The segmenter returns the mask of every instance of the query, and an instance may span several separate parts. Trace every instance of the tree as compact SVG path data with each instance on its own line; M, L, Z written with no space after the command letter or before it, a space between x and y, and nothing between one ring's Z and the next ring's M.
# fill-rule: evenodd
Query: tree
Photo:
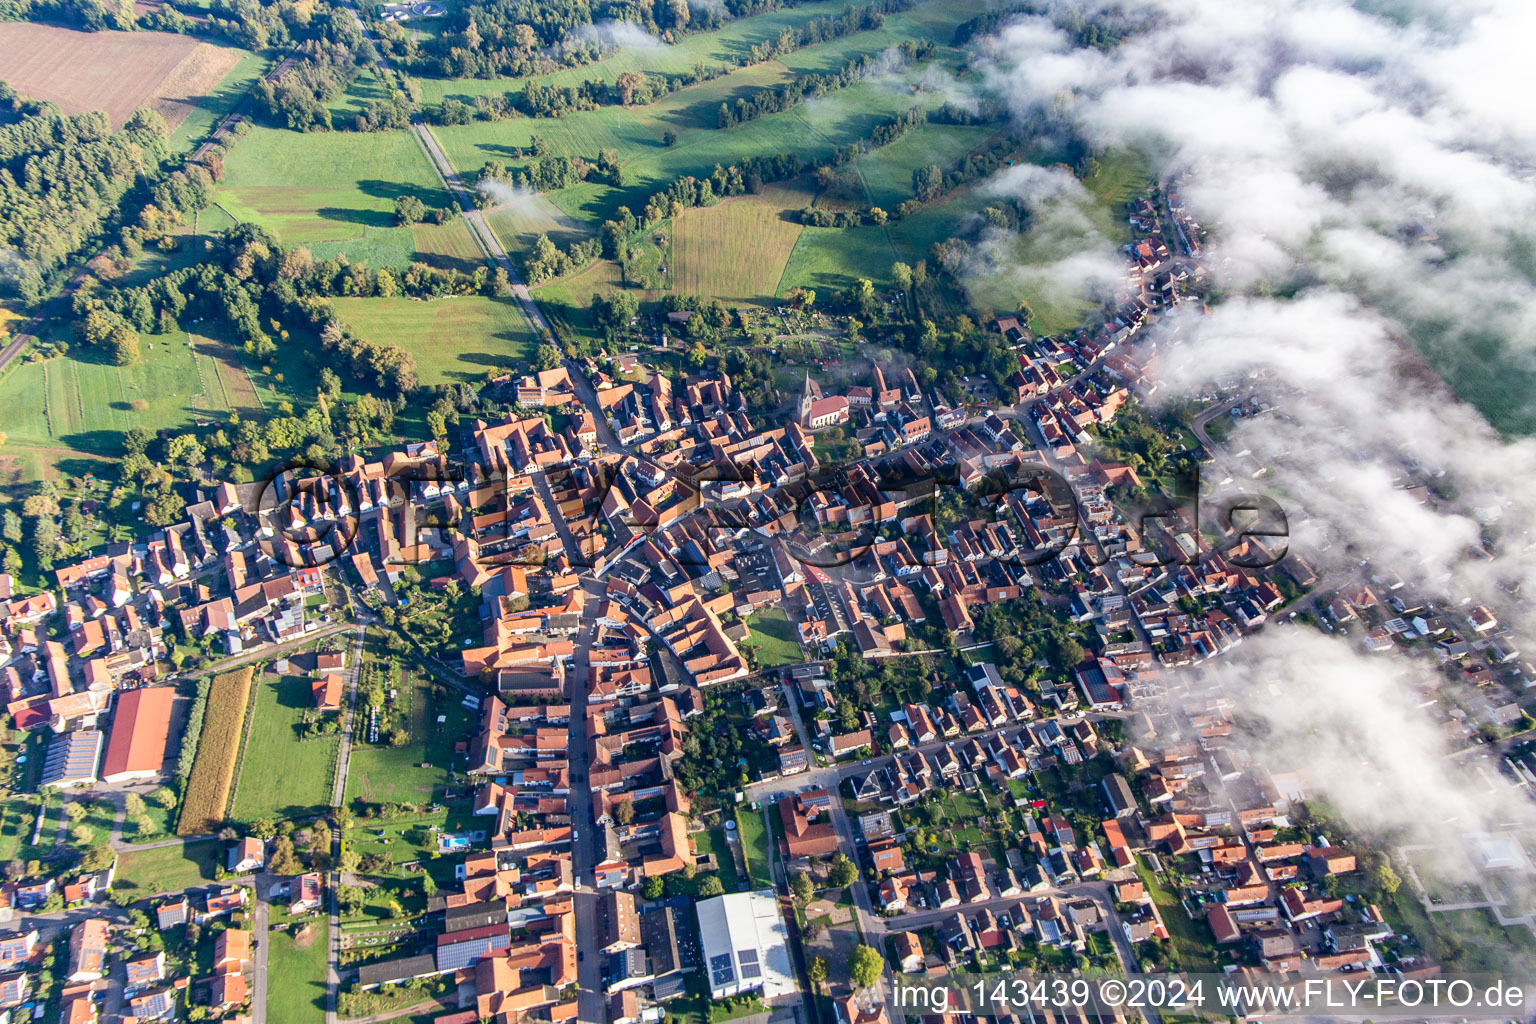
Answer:
M675 131L669 129L664 132L662 139L664 146L669 148L675 146L678 140L678 137Z
M144 798L136 793L128 793L125 797L124 804L127 817L136 818L146 815L147 807Z
M706 898L723 895L725 891L723 883L718 876L711 874L700 880L697 886L696 895L702 898Z
M1078 665L1084 660L1085 654L1084 649L1078 641L1069 636L1060 642L1059 649L1062 663L1061 667L1066 668Z
M395 211L398 222L403 226L410 226L422 220L426 212L424 203L417 197L413 195L404 195L395 200Z
M620 825L628 825L634 820L635 812L632 799L622 799L614 806L614 819Z
M813 898L815 890L814 884L808 872L799 871L790 879L790 887L796 901L803 906Z
M122 324L113 328L106 337L104 346L111 356L115 364L120 366L129 365L136 361L140 355L138 335L130 328Z
M665 888L665 884L662 876L651 876L647 878L642 891L642 895L649 900L655 900L661 898Z
M943 182L943 171L937 166L932 164L913 170L913 190L919 200L926 202L934 198L942 188Z
M301 873L303 868L296 854L291 837L281 836L273 843L273 853L268 865L268 869L271 873L279 875L295 875Z
M560 352L553 345L546 343L540 345L535 353L534 367L535 371L543 371L555 368L560 364Z
M1392 896L1397 892L1401 884L1401 879L1387 860L1383 858L1379 864L1372 871L1372 882L1385 896Z
M905 292L910 291L912 284L912 268L904 262L897 262L892 265L891 271L892 277L899 290Z
M270 818L262 817L253 820L250 825L251 834L263 840L269 839L277 833L276 823Z
M858 870L856 865L846 854L838 853L834 858L829 877L831 884L837 887L847 887L858 879Z
M877 950L869 946L861 944L855 948L849 959L849 975L851 983L857 988L867 988L873 986L878 980L885 966L884 959Z
M154 791L150 796L150 799L159 806L166 809L170 809L175 807L177 803L177 797L175 791L169 787L163 786Z
M829 975L828 964L824 958L817 956L812 959L808 969L808 976L813 985L818 987L826 983Z
M80 862L81 871L94 872L104 870L114 862L115 854L106 844L102 843L88 848L83 855Z
M167 458L173 465L189 474L202 464L205 458L204 448L194 434L182 434L171 438L167 445Z

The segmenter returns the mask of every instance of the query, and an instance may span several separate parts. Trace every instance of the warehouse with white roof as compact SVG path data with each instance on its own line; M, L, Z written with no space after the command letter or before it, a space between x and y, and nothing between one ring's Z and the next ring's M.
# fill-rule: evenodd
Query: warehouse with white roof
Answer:
M709 976L711 998L720 999L760 989L764 1000L771 1003L787 996L797 996L798 992L787 944L787 930L773 890L729 894L699 902L696 907L704 963Z

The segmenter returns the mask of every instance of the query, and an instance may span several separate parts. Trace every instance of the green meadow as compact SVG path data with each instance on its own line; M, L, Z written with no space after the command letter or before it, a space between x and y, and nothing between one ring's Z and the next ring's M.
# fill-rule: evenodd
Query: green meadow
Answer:
M699 63L718 66L745 58L753 47L776 39L785 28L797 28L816 18L840 15L847 0L815 0L798 6L731 21L715 31L687 35L675 44L657 49L625 49L593 64L565 69L532 79L551 86L569 86L596 79L612 82L625 72L680 74L691 70ZM520 91L528 79L451 79L417 78L423 103L437 103L448 97L469 100L478 96Z
M345 254L351 261L403 267L418 257L413 229L396 225L394 201L405 194L417 195L429 208L451 206L451 199L410 132L296 132L258 126L238 142L225 160L226 175L214 193L217 204L239 221L255 223L275 233L284 244L308 246L319 259Z
M484 378L487 372L501 367L517 367L529 360L537 344L532 330L513 299L478 296L458 296L427 301L404 298L343 298L332 300L337 314L358 335L373 341L399 345L415 357L421 382L427 385Z

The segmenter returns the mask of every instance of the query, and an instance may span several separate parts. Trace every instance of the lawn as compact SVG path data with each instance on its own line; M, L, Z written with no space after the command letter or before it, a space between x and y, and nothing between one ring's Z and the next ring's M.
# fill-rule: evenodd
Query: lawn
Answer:
M461 296L427 301L404 298L344 298L332 300L337 315L359 336L375 342L397 344L415 357L421 382L426 385L484 379L488 373L504 367L519 367L531 358L536 338L514 300L479 296Z
M289 1024L325 1021L327 1001L327 925L323 919L316 917L294 932L269 932L269 977L281 979L281 983L268 986L268 1019Z
M124 852L119 857L114 889L136 899L163 892L172 892L215 881L217 861L221 854L220 845L216 840L208 839L145 850Z
M463 707L452 693L434 698L431 680L423 673L411 673L411 684L400 686L400 699L410 700L409 716L411 743L404 747L367 743L360 739L355 743L350 757L346 795L347 800L361 799L370 803L425 803L431 801L445 782L453 755L453 744L472 732L473 714ZM443 723L436 722L439 715L448 719Z
M509 253L517 253L531 249L540 234L547 235L560 246L583 239L588 232L585 226L569 217L542 194L523 193L484 211L485 218Z
M299 675L275 676L264 672L256 689L256 707L244 748L231 816L246 822L261 817L295 819L322 813L330 806L339 736L331 735L313 739L301 739L304 719L312 707L311 677Z
M851 165L850 170L858 175L865 189L868 203L892 212L902 201L913 197L912 172L930 164L945 169L988 140L995 133L995 125L960 126L931 123L916 128L892 143L863 155Z
M226 176L215 191L215 201L238 220L254 222L274 232L286 244L308 246L318 259L344 254L355 262L365 260L374 265L404 266L416 258L416 241L411 228L397 226L393 201L406 194L418 196L429 208L451 206L450 198L414 137L407 131L307 133L257 127L240 140L225 159Z
M699 854L713 853L718 869L717 873L727 893L741 890L741 880L736 867L732 848L726 837L724 830L720 828L713 828L695 836Z
M742 843L751 883L754 889L772 888L771 855L767 827L762 811L754 811L743 807L737 815L738 832Z
M1180 961L1179 968L1197 973L1215 971L1215 966L1210 954L1212 943L1208 928L1195 922L1189 917L1177 895L1165 887L1157 875L1148 868L1142 859L1138 857L1136 869L1148 892L1158 906Z
M757 649L758 654L758 665L762 668L772 668L804 661L795 626L781 609L769 608L748 616L746 621L752 635L741 646Z

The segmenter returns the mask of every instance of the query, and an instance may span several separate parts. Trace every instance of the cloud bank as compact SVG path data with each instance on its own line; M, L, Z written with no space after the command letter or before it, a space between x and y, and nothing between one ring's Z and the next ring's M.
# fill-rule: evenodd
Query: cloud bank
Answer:
M1528 110L1529 59L1522 47L1536 29L1536 6L1519 0L1432 0L1355 6L1336 0L1158 0L1136 6L1137 29L1104 49L1079 46L1078 16L1112 30L1125 28L1114 8L1067 4L1015 20L981 45L976 64L988 85L1032 131L1073 133L1098 150L1130 145L1147 154L1213 238L1203 259L1223 297L1208 313L1169 323L1158 370L1170 398L1188 397L1216 383L1255 389L1277 412L1239 423L1230 447L1250 450L1270 471L1265 481L1292 519L1293 549L1324 571L1404 580L1412 592L1456 608L1487 603L1529 645L1536 636L1536 558L1529 527L1536 518L1536 443L1521 435L1536 431L1536 124ZM1277 761L1310 763L1338 806L1369 826L1417 834L1442 822L1531 821L1530 803L1487 799L1440 758L1444 742L1417 700L1446 680L1426 661L1363 657L1347 642L1292 629L1249 642L1208 670L1267 721ZM1502 437L1477 409L1454 398L1441 376L1498 421Z

